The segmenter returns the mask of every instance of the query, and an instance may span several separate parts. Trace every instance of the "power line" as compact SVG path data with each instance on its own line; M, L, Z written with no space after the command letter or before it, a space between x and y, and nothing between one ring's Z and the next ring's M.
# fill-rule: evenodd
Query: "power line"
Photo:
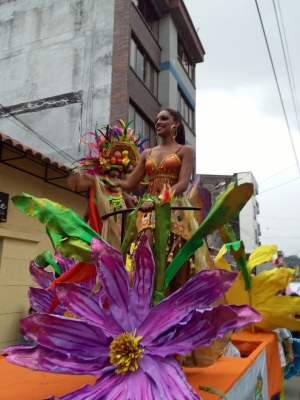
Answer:
M280 1L280 0L277 1L278 5L279 13L282 27L283 35L284 40L285 44L286 51L287 57L289 64L291 77L294 88L295 95L297 108L298 114L300 114L298 97L297 96L297 92L294 77L291 61L290 56L288 44L286 36L284 24L281 10Z
M291 91L293 104L299 133L300 135L300 125L298 113L297 111L295 97L294 92L294 88L292 84L291 78L288 65L287 58L285 50L282 36L280 27L279 22L277 11L275 4L275 0L272 0L273 4L273 6L276 18L277 25L280 37L281 45L283 52L285 63L286 68L289 82L290 89Z
M76 161L73 157L69 156L63 151L41 135L22 120L14 115L5 107L0 103L0 105L6 113L7 113L13 118L17 120L22 126L15 124L17 125L28 133L39 139L44 143L46 144L54 150L59 154L70 162L72 162Z
M287 184L300 178L300 176L298 177L286 182L271 188L259 193L259 195L260 195L271 190L275 189L279 187Z
M292 168L298 164L295 164L291 166L283 170L282 170L279 172L257 183L260 184L280 174L283 172L284 172Z
M281 93L279 84L272 57L268 41L265 30L260 11L257 0L255 0L256 6L264 36L272 68L276 83L281 103L285 119L289 134L294 154L294 156L296 160L299 174L299 178L300 176L300 167L299 162L295 148L292 136L291 131L286 112L283 100Z
M274 236L276 237L269 236L265 236L261 235L261 237L266 238L272 238L279 239L283 238L290 239L300 239L300 236L296 237L286 236Z

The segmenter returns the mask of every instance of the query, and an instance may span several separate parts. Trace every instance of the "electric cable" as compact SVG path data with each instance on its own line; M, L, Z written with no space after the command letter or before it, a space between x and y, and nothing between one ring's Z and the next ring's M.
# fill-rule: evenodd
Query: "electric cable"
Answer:
M32 128L29 125L19 118L11 113L7 108L0 103L0 105L5 112L9 114L12 118L16 119L19 123L23 125L19 127L35 137L39 139L44 143L46 144L59 154L70 162L72 162L76 161L73 157L69 156L62 150L56 146L47 139L45 138Z
M275 4L275 0L272 0L278 29L281 43L281 45L283 52L285 63L286 68L289 82L290 89L291 91L293 104L296 118L299 133L300 135L300 125L299 118L297 110L295 97L294 93L294 89L292 83L288 65L287 58L284 46L283 39L280 27L277 11Z
M260 195L266 192L270 191L279 187L287 184L294 181L299 179L300 177L300 176L298 177L293 179L289 181L288 181L276 186L261 192L258 194Z
M295 164L291 166L283 170L282 170L279 172L257 183L260 184L280 174L283 172L284 172L292 168L298 164Z
M297 154L295 148L292 136L291 131L286 112L278 80L271 53L268 41L265 30L260 11L257 0L255 0L256 5L258 14L259 16L260 22L263 32L264 37L268 52L272 68L276 83L284 115L289 134L293 151L295 159L297 164L299 175L300 178L300 166Z
M289 48L286 36L283 18L282 15L280 3L280 0L278 0L277 3L278 3L278 7L281 24L283 33L283 36L285 44L287 58L289 63L291 78L294 88L295 96L296 100L296 104L298 113L298 115L300 115L299 102L298 98L297 93L295 82L292 65L289 50Z

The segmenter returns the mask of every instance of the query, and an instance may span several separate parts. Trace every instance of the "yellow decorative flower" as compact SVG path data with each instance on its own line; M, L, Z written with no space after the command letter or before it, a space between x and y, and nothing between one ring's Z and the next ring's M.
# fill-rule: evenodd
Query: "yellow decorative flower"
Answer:
M249 277L251 286L249 290L245 290L245 282L241 272L239 273L238 278L226 294L227 299L229 304L234 304L239 305L244 304L248 304L262 314L262 321L253 326L265 330L273 330L279 328L285 328L291 331L300 331L300 320L293 317L294 314L299 313L300 307L300 297L277 296L278 292L285 289L288 285L294 274L294 270L290 268L274 268L270 270L261 272L255 276L251 274L254 267L270 260L277 250L277 245L262 245L252 252L247 263L247 270ZM230 266L223 257L227 251L225 244L215 259L215 263L218 268L230 270Z

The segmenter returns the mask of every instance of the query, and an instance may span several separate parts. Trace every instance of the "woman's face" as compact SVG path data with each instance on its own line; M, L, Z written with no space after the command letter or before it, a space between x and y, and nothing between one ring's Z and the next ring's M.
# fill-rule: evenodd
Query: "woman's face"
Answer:
M174 136L175 132L179 125L179 121L174 121L173 117L168 111L164 110L157 115L156 123L155 121L155 127L156 133L159 137L163 137Z
M110 170L108 174L109 179L113 181L114 182L118 181L120 178L120 172L117 170Z

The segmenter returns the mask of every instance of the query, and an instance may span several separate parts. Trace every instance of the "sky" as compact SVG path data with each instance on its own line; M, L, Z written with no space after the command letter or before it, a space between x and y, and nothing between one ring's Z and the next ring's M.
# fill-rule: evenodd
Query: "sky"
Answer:
M196 112L197 147L197 174L232 174L236 172L252 171L259 186L258 200L260 212L257 219L261 226L261 244L277 244L286 256L293 255L300 256L300 169L295 156L300 160L300 135L282 49L272 0L258 0L259 6L291 131L291 136L289 134L257 10L255 0L184 0L198 34L206 53L203 63L197 65L196 72L197 101ZM282 17L296 90L295 100L298 113L300 104L296 97L300 100L300 54L299 50L300 32L300 0L274 0L280 22Z

